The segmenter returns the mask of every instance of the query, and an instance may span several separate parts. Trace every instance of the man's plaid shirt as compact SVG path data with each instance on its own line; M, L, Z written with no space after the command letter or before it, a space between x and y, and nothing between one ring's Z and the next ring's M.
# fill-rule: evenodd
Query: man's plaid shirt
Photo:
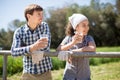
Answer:
M51 36L48 24L44 22L42 22L41 25L37 26L37 28L33 31L32 32L26 23L24 26L23 26L17 29L14 34L12 46L11 48L12 56L23 56L23 73L39 74L43 73L49 70L51 70L52 66L51 58L49 57L44 57L44 59L43 60L38 63L40 64L33 64L32 61L32 57L27 55L31 54L30 53L30 45L34 43L39 39L40 39L41 35L43 34L47 34L49 36L48 39L48 43L49 43L47 47L43 49L40 50L43 51L49 51L50 47L51 40Z

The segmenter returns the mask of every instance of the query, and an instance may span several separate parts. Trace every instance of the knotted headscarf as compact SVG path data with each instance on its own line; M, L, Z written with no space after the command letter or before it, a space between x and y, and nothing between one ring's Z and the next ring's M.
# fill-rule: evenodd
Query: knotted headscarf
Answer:
M69 17L69 20L74 30L76 29L77 25L81 22L85 20L88 20L88 18L82 14L78 14L77 13L73 14L73 15Z

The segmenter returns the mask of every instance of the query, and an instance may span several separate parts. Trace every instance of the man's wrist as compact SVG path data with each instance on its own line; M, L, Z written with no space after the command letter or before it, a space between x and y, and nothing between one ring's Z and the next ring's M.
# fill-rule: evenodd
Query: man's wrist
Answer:
M34 45L30 45L30 52L33 52L34 50Z

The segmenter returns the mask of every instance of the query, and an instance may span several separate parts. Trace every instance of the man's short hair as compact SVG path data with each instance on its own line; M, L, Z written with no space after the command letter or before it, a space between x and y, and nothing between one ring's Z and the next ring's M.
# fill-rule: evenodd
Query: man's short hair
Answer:
M43 11L43 8L40 6L36 4L31 4L29 5L25 8L24 15L27 21L28 21L27 14L33 15L33 12L36 11Z

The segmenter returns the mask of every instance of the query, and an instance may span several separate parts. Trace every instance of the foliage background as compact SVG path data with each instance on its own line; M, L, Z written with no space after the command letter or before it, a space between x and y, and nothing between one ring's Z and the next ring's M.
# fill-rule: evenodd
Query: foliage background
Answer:
M90 22L90 29L89 34L93 36L96 43L97 47L104 47L104 48L97 48L98 50L96 51L119 51L120 49L119 45L120 47L120 0L116 0L116 4L114 5L110 3L105 3L107 4L101 3L100 5L99 0L91 0L91 2L89 6L80 6L77 4L73 4L69 5L69 4L60 8L50 8L48 12L49 13L49 17L46 17L45 15L45 20L49 25L51 31L52 39L51 48L52 48L56 49L57 47L61 42L65 36L65 31L66 25L68 21L68 17L72 15L74 13L81 13L87 16ZM0 30L0 47L4 48L2 49L5 50L10 50L12 42L13 36L13 34L16 29L17 28L26 23L25 21L21 21L17 19L14 20L10 22L12 23L9 23L9 27L7 31L6 31L3 29ZM12 75L13 74L17 72L21 72L22 70L22 59L21 57L17 58L9 57L8 60L8 73ZM90 60L90 64L93 65L98 65L104 63L112 62L116 61L120 61L120 59L116 58L113 59L109 58L91 58ZM65 64L66 63L61 61L56 58L52 58L53 64L53 70L57 70L63 68L64 68ZM0 55L0 76L2 73L2 58ZM113 48L111 46L117 46ZM103 46L107 46L109 47L105 47Z
M81 13L87 16L89 20L90 24L90 28L89 35L92 35L94 38L97 46L119 46L120 44L120 0L114 0L117 2L114 5L110 3L100 3L99 0L91 0L91 2L89 6L80 6L77 4L67 4L67 5L60 8L51 8L48 10L48 14L46 14L46 12L44 12L45 14L45 18L44 19L49 25L51 31L52 37L51 49L52 48L56 48L61 42L65 36L65 31L66 25L68 21L68 17L72 15L74 13ZM12 42L13 34L16 29L17 28L26 23L25 21L21 21L17 19L15 19L9 23L9 29L6 31L3 29L0 30L0 47L2 47L4 49L10 49ZM48 18L46 15L50 14L49 15Z

